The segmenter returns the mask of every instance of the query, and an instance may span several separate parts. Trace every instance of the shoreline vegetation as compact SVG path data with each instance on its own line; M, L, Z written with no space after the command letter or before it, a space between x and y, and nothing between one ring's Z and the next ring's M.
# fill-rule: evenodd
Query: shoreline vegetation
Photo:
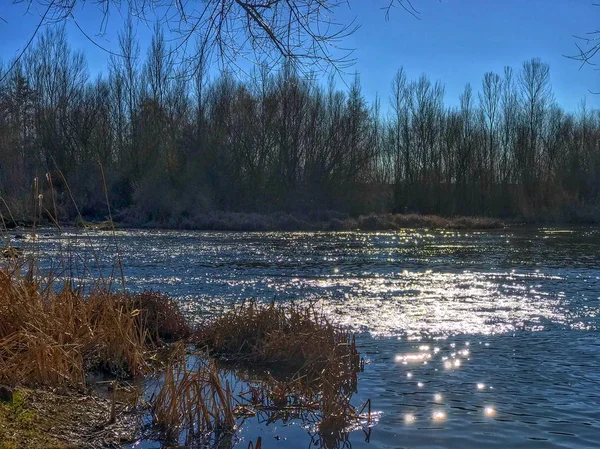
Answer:
M292 214L282 213L266 214L248 213L214 212L197 216L193 220L182 218L166 222L154 221L144 223L128 222L126 218L122 221L125 226L148 228L160 228L209 231L347 231L385 231L412 228L459 229L495 229L502 228L506 225L500 220L483 217L458 217L448 218L432 215L408 214L375 214L363 215L353 218L343 214L330 212L307 214Z
M215 212L200 214L193 218L183 217L166 221L159 220L141 221L133 214L125 212L115 216L113 220L87 220L80 217L72 223L74 227L99 230L126 229L160 229L214 231L261 232L278 231L385 231L407 229L491 230L504 228L521 222L514 221L508 222L500 219L485 217L443 217L435 215L407 214L369 214L353 218L343 214L332 212L317 212L309 214L297 214L277 213L269 214L230 212ZM8 220L5 216L5 226L7 230L32 227L33 222L26 220ZM42 219L37 224L52 226L52 221Z
M78 217L70 223L73 227L106 231L116 229L150 229L247 232L264 232L287 231L293 232L340 231L392 231L406 229L473 230L490 230L519 227L552 225L561 226L583 226L600 224L600 214L595 209L590 208L583 210L571 211L568 218L551 214L532 217L520 217L511 219L482 216L445 216L408 213L404 214L384 213L379 214L373 213L353 217L333 211L316 211L306 214L295 214L280 212L270 214L246 212L229 212L219 211L199 213L193 217L181 216L176 218L147 220L131 209L119 211L112 217L97 218L98 216ZM9 215L3 215L3 230L29 229L34 226L33 220L25 218L19 219ZM36 226L56 226L53 217L40 215L36 221Z
M325 448L345 439L351 429L372 426L370 402L359 409L350 401L357 390L357 375L364 367L353 336L343 329L332 324L312 306L263 304L250 301L238 305L205 323L193 323L185 317L171 298L154 292L131 294L115 290L107 279L98 279L86 286L74 286L71 280L59 281L55 275L40 276L36 264L7 261L0 267L0 449L37 448L88 448L115 447L143 439L178 445L201 442L217 444L235 441L236 432L245 420L261 416L274 420L295 418L309 424ZM149 392L150 378L159 379ZM258 438L250 447L258 448L262 443Z

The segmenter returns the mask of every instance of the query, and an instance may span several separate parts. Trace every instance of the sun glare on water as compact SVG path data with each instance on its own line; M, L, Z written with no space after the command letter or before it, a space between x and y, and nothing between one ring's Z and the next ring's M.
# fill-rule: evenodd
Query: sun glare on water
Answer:
M435 411L432 415L432 419L435 421L441 421L445 419L446 419L446 413L442 411Z

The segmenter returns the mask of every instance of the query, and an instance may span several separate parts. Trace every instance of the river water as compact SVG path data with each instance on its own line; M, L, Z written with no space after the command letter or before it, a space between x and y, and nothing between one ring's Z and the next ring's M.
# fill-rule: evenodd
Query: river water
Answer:
M86 260L90 272L113 265L115 252L121 254L127 287L132 290L155 289L175 296L189 315L200 321L247 297L267 301L315 301L332 320L354 329L367 364L354 399L357 405L370 398L379 420L373 428L354 431L339 447L366 448L600 448L600 229L517 228L509 230L474 232L409 230L400 232L364 233L242 233L159 231L117 231L116 235L101 233L47 235L39 240L39 249L45 254L70 254L69 247L76 247L78 258ZM267 423L250 420L243 424L235 448L247 448L248 442L262 436L264 449L321 447L311 428L296 422ZM133 447L158 448L159 444L147 442Z

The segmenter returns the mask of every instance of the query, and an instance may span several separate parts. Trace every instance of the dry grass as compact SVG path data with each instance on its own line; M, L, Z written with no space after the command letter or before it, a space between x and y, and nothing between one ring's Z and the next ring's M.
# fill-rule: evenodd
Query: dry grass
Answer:
M137 376L147 372L147 352L160 342L160 338L184 331L183 316L176 313L172 303L165 297L152 293L135 295L99 290L86 295L80 289L73 289L67 281L60 289L50 277L41 282L30 276L22 276L22 266L0 267L0 382L11 385L84 387L86 372L100 370L120 375Z
M142 376L148 372L150 360L163 343L191 338L196 345L208 349L210 354L261 373L261 381L244 383L249 389L235 396L224 376L227 371L208 358L199 366L191 368L182 343L176 344L166 369L160 391L151 403L153 423L169 440L213 441L233 438L238 421L245 418L249 409L253 414L266 413L271 421L302 415L318 426L320 433L336 436L360 420L360 414L351 403L362 364L353 335L331 323L312 306L243 303L193 332L173 300L154 292L136 294L118 293L99 287L87 292L68 281L60 284L50 275L41 279L34 275L34 265L25 266L11 260L0 267L0 383L20 388L59 387L59 390L27 390L39 413L49 413L33 429L44 435L43 426L54 429L63 429L57 439L39 443L46 447L59 447L78 441L77 447L91 447L64 423L58 423L59 416L66 417L74 423L85 420L102 430L112 425L115 417L110 401L91 396L81 397L78 401L94 401L103 407L81 408L62 398L62 393L86 389L90 373L104 372L116 376ZM5 420L14 447L24 447L16 436L21 422ZM36 435L32 434L21 441L38 442ZM73 412L60 408L60 401ZM95 438L92 434L84 436L91 441Z
M312 306L284 305L261 305L254 302L245 302L201 328L196 337L196 344L207 349L211 354L237 366L247 367L255 372L260 369L271 373L266 379L250 385L249 390L243 394L249 407L255 411L268 411L276 418L285 419L288 413L298 411L319 414L319 427L323 432L347 427L359 419L359 414L350 402L357 385L357 374L363 367L354 337L346 331L332 324Z
M335 442L349 428L361 422L361 413L350 403L357 386L357 374L363 367L353 335L332 324L312 306L282 305L245 302L198 329L192 339L197 346L208 351L209 357L198 359L187 359L181 344L169 363L153 406L153 424L169 441L191 443L198 441L214 443L232 438L238 421L259 416L269 423L279 420L301 419L306 425L317 426L320 436L326 435ZM232 394L228 379L239 381L236 395Z
M360 358L352 334L332 324L311 305L306 306L275 304L262 305L254 301L248 301L240 304L200 328L195 337L196 345L207 347L211 354L233 361L253 364L257 366L266 366L277 367L287 374L314 375L318 377L324 369L330 369L345 377L349 373L356 373L360 367Z
M172 217L165 221L149 221L141 215L130 210L121 212L117 218L126 226L150 228L189 229L212 231L239 231L246 232L269 231L376 231L395 230L408 228L453 229L469 229L469 230L502 228L506 226L501 220L487 217L444 217L436 215L410 214L373 213L353 218L345 214L331 211L315 212L307 214L289 214L280 212L269 214L215 211L211 212L201 213L192 217Z
M175 301L171 298L167 296L156 292L147 291L133 296L126 296L125 301L131 303L136 310L143 310L145 313L140 314L138 320L138 325L148 331L148 336L153 343L171 343L187 339L191 333L190 326Z

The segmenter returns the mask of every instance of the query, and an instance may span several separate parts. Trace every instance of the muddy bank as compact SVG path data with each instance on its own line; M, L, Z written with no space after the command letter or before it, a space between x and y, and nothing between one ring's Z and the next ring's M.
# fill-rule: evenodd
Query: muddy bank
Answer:
M0 449L33 448L75 448L90 449L112 447L120 447L125 443L134 441L141 428L141 416L136 403L127 402L122 396L113 403L112 399L104 398L96 394L86 394L69 390L16 388L11 399L6 401L0 401Z

